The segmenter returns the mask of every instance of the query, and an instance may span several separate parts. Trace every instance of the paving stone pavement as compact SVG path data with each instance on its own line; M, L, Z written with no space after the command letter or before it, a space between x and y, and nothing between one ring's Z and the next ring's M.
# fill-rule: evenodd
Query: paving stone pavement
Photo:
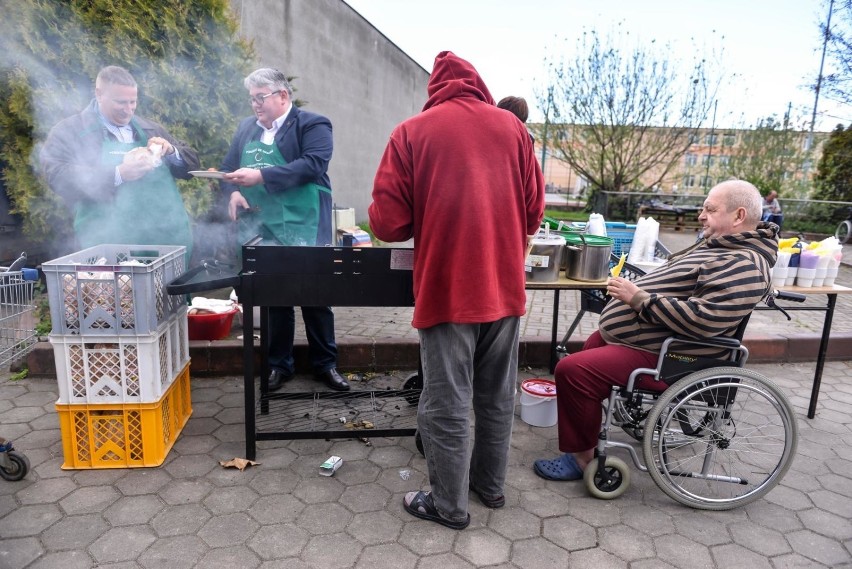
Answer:
M556 429L530 427L515 417L505 508L489 511L471 496L471 526L460 533L410 516L401 506L406 491L428 488L426 466L411 437L338 440L296 440L259 443L258 464L243 471L220 467L219 461L244 456L241 377L191 379L193 413L161 468L62 471L62 445L55 406L57 391L55 378L13 380L8 372L0 370L0 436L12 439L33 466L24 481L0 481L0 569L88 568L339 568L448 569L478 567L537 569L552 567L733 568L852 567L852 361L827 362L816 419L805 418L813 364L749 365L775 381L789 397L796 411L799 430L798 453L788 474L767 496L742 508L720 513L689 509L667 498L648 476L633 469L632 485L620 499L602 502L589 496L580 482L560 483L539 479L530 468L534 459L556 455ZM318 475L318 465L331 454L343 457L344 465L332 478ZM523 369L518 380L546 375L545 370Z

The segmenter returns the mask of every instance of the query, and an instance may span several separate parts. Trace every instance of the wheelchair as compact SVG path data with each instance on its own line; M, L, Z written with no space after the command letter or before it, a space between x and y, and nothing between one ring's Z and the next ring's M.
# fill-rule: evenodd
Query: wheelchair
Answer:
M625 387L615 386L604 404L604 417L595 456L584 471L584 484L592 496L602 499L613 499L623 494L629 486L631 471L625 462L609 453L609 449L625 449L639 471L649 473L656 485L668 496L683 505L702 510L727 510L747 504L765 495L781 480L791 465L797 446L797 427L793 409L782 391L763 375L742 367L748 358L748 350L741 343L747 319L740 324L735 337L700 340L674 336L665 341L655 368L639 368L632 372ZM711 347L727 354L720 359L686 355L676 351L690 346ZM768 305L790 316L774 303L775 298L802 302L805 297L797 294L773 291L763 301ZM644 374L669 386L659 392L635 388L638 378ZM610 439L612 428L619 428L641 443L643 461L632 444Z

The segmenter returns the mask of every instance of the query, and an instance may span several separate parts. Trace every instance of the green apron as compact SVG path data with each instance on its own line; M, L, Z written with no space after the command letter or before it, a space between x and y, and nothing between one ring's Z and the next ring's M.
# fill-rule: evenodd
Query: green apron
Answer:
M193 240L188 215L177 187L167 165L163 163L140 179L123 183L118 186L113 200L97 203L85 203L77 205L74 223L75 232L82 247L87 248L102 244L179 245L187 247L186 260L190 257ZM137 147L146 146L148 140L143 131L131 120L132 125L139 139L130 143L119 142L105 135L102 148L101 163L106 166L115 167L121 164L126 153Z
M316 246L320 211L319 192L331 192L329 189L314 183L309 183L300 186L289 188L281 192L269 193L264 184L241 188L240 191L252 209L248 212L239 213L238 237L240 245L252 238L259 235L268 240L273 238L283 245L294 246ZM259 141L250 141L243 149L239 166L257 169L285 165L286 161L275 144L265 144Z

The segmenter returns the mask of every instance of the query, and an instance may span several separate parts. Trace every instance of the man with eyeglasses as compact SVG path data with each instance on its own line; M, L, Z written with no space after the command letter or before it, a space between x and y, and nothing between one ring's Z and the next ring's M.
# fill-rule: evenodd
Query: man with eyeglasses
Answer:
M126 69L116 66L106 66L98 73L95 83L95 97L85 110L61 121L51 129L40 155L41 164L50 188L65 200L74 213L74 230L80 246L86 248L102 244L157 244L186 246L188 259L193 241L189 218L174 179L190 179L189 171L199 169L199 160L195 150L173 138L163 126L136 115L138 89L136 81Z
M238 222L238 238L240 244L258 235L286 246L331 245L331 189L327 171L333 148L331 123L326 117L299 109L292 102L292 88L283 72L269 68L261 68L251 73L244 81L254 115L241 121L220 169L227 173L220 185L229 201L228 212L232 221ZM337 350L334 333L334 315L330 307L301 307L309 348L309 357L316 377L335 390L346 391L351 387L336 369ZM272 307L270 311L269 363L272 370L268 385L270 391L278 390L295 375L293 348L295 329L295 312L293 307Z

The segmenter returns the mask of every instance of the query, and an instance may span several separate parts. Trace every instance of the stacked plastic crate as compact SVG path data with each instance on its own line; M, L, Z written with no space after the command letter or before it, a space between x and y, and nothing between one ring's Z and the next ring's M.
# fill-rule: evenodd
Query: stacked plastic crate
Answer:
M180 246L100 245L42 264L47 283L52 324L49 340L53 346L60 399L56 405L62 433L65 469L81 469L158 466L162 463L191 414L188 335L185 299L167 294L166 285L185 271L185 248Z

